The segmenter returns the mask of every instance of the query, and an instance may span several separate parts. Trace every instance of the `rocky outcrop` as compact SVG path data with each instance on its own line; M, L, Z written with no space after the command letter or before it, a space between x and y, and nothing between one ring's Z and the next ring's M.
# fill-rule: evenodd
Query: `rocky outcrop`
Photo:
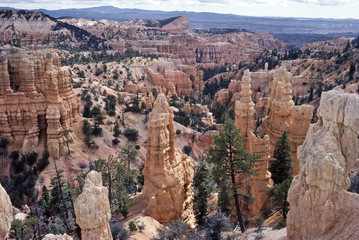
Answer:
M294 103L292 99L292 90L291 81L292 77L291 73L287 72L285 68L280 68L275 72L271 95L268 104L270 111L268 116L265 120L266 132L269 136L271 144L272 151L274 150L275 144L284 131L288 133L291 144L291 155L293 159L293 175L297 175L299 168L299 163L296 157L297 147L303 143L311 120L314 108L308 105L294 106Z
M313 116L313 106L309 105L303 105L299 106L294 106L292 114L292 121L288 131L288 135L290 140L291 148L291 154L293 161L292 168L293 166L293 174L296 175L299 171L299 162L297 158L297 151L298 147L302 144L305 138L307 133L307 129L309 129L310 123Z
M189 225L194 225L194 217L192 205L193 197L192 184L194 173L192 159L174 147L174 138L176 134L173 121L173 111L169 106L164 95L159 94L154 104L152 112L149 115L149 129L147 143L147 153L145 166L143 170L144 180L143 194L148 203L146 214L152 217L162 223L166 223L179 218Z
M10 199L3 187L2 187L0 183L0 239L5 239L5 236L9 233L11 225L12 219L13 221L12 207Z
M72 123L76 121L79 114L79 103L72 89L71 81L67 72L61 69L59 56L54 52L43 50L34 51L18 50L7 50L0 64L0 76L2 76L0 83L0 131L1 135L9 140L10 144L10 148L27 152L37 150L39 151L47 149L52 157L58 158L66 153L65 145L63 144L64 138L59 132L70 128Z
M98 50L102 50L106 48L104 41L84 30L69 24L61 22L54 18L41 12L21 10L21 11L9 9L0 9L0 41L3 42L15 45L45 45L49 47L64 47L62 46L76 47L84 49L92 48Z
M264 209L268 206L269 202L267 191L273 184L269 170L268 172L268 167L270 156L270 140L267 134L262 138L255 136L254 132L256 127L254 116L255 112L254 108L254 104L251 97L252 92L251 89L251 80L249 70L245 70L241 83L240 101L236 101L235 108L235 126L240 129L240 134L245 137L245 145L248 152L257 154L261 158L257 160L255 168L257 175L253 177L253 181L249 184L248 188L255 200L253 204L249 205L250 217L259 216Z
M73 240L73 238L72 237L67 235L68 234L60 235L48 234L42 239L45 240Z
M359 154L359 96L355 94L346 94L335 90L322 94L319 108L317 113L318 117L318 122L310 126L304 143L298 150L298 156L300 163L300 171L293 181L287 197L290 204L290 209L287 220L287 231L289 239L359 239L359 234L357 230L359 226L357 219L359 212L359 195L348 192L349 182L348 174L358 162Z
M76 200L74 206L75 208L76 222L81 229L81 233L82 239L95 240L112 240L111 231L109 225L109 221L111 218L111 214L110 205L108 197L108 192L107 188L102 186L102 175L95 171L91 171L86 177L84 186L83 191Z
M163 26L161 29L171 33L182 33L190 31L190 27L189 20L187 16L182 16L177 18L171 22Z
M291 116L293 111L294 103L292 99L292 90L291 81L292 77L291 73L287 72L285 68L279 68L274 75L273 84L270 98L268 103L270 110L268 118L266 120L266 127L272 143L274 145L278 138L282 135L284 131L288 131L291 120Z
M162 87L166 88L166 94L175 94L179 96L191 95L193 93L191 92L198 93L203 90L203 75L202 71L197 71L194 67L190 66L181 65L180 63L168 62L163 61L156 64L150 67L145 67L144 70L146 76L147 74L148 84L157 87ZM132 88L135 88L131 86L131 91L133 92ZM130 90L130 86L126 87Z

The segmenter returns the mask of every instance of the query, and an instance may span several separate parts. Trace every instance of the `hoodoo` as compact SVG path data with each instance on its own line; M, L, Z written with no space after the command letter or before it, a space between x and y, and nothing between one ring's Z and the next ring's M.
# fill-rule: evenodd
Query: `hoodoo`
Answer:
M194 174L193 163L192 159L174 147L175 130L173 120L173 111L170 107L164 94L159 94L156 100L152 111L149 116L149 130L147 142L147 150L146 163L143 171L144 181L143 193L148 202L146 213L150 216L162 223L166 223L179 218L189 225L194 225L193 202L193 198L192 183Z

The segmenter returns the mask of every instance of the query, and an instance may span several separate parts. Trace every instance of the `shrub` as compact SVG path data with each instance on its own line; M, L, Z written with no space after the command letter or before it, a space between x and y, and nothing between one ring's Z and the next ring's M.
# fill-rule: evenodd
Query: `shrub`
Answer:
M38 170L36 171L42 172L49 164L50 163L48 159L49 157L49 152L46 150L45 150L42 155L42 156L37 162L35 168Z
M205 225L206 239L210 239L217 240L221 239L221 233L225 231L229 231L232 230L232 224L230 223L230 219L221 212L219 212L216 214L211 216L206 219Z
M359 194L359 173L355 174L357 175L351 176L350 177L350 186L348 190L349 192L353 192Z
M189 118L187 113L183 111L179 111L174 113L174 121L175 121L187 127L190 123L190 118Z
M273 228L274 230L278 230L286 227L286 219L281 219Z
M118 145L116 144L120 143L120 140L117 138L113 139L112 140L113 145Z
M12 169L14 170L16 174L21 173L24 169L24 163L22 158L20 159L19 160L20 155L18 151L15 151L10 154L10 158L12 159L10 164Z
M110 225L111 232L113 239L114 240L125 240L129 238L132 234L124 228L122 223L120 224L113 223L111 224Z
M23 161L24 162L25 162L30 166L32 166L37 160L38 154L35 152L31 152L33 153L30 153L22 155Z
M130 141L136 142L138 138L138 130L130 128L126 128L124 132L125 137Z
M132 221L129 223L129 228L131 232L133 232L137 231L137 227L135 223Z
M192 147L189 145L187 145L183 147L183 152L188 155L190 155L190 154L192 151Z
M182 239L185 233L189 228L187 224L180 220L175 220L165 226L167 226L168 227L163 227L159 229L158 230L158 235L153 239L155 240L174 239Z

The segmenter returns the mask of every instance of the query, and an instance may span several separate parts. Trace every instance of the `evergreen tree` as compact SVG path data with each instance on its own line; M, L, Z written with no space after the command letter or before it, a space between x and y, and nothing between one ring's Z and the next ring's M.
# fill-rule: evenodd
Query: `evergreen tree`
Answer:
M104 124L104 121L102 121L106 118L100 113L98 114L94 117L94 127L92 131L92 134L96 136L100 136L102 133L102 128L99 126Z
M280 183L273 185L275 186L271 189L270 190L272 197L273 205L274 205L276 209L281 210L283 215L283 218L286 219L288 211L289 211L289 203L287 200L288 195L288 191L291 185L292 179L292 177L289 177L289 178Z
M134 164L138 161L137 160L138 151L136 148L135 144L131 143L133 142L128 141L123 147L122 145L119 155L120 161L126 163L128 172L130 171L131 163Z
M116 138L118 138L120 136L121 132L119 128L119 125L117 121L116 120L115 125L113 129L114 134L112 135Z
M83 124L82 129L83 132L85 137L84 140L87 146L89 147L91 142L91 135L92 131L91 126L88 120L83 120Z
M103 179L103 184L108 188L109 192L109 199L112 213L115 214L119 212L125 217L127 216L129 207L132 202L128 188L135 188L136 185L135 176L129 177L129 174L133 174L131 170L128 174L126 166L119 162L118 158L110 155L108 160L100 159L95 162L96 170L102 173ZM129 187L128 180L130 178L131 185Z
M87 103L86 104L84 107L83 113L83 117L88 118L90 117L91 108L91 104Z
M247 178L255 173L253 169L255 162L258 158L258 156L247 152L244 146L244 137L240 136L239 129L236 128L232 119L227 119L220 128L221 134L213 136L214 140L214 146L207 149L207 154L209 162L213 163L217 174L222 182L228 179L229 187L231 189L232 195L235 201L235 205L238 219L241 230L243 233L245 229L240 208L239 197L246 200L245 196L240 193L241 187L237 177L239 175Z
M231 190L228 183L228 180L223 179L219 185L219 190L220 190L218 198L218 207L221 212L228 216L232 215L231 214L231 200L233 193L232 195Z
M285 131L277 141L276 144L274 151L273 159L275 159L271 162L271 166L269 168L270 173L271 171L273 182L274 180L274 184L278 184L291 177L292 169L292 159L290 153L291 146L290 145L290 141L286 132Z
M23 240L31 239L36 233L36 226L38 223L38 219L33 217L31 217L24 220L22 220L16 219L12 221L11 226L11 231L10 236L12 239Z
M283 218L286 219L287 213L289 210L289 203L287 200L288 191L290 187L292 179L292 159L290 153L290 141L286 132L285 131L277 141L274 151L273 160L269 169L272 174L272 177L274 184L272 188L268 190L269 195L271 195L273 203L276 209L281 210L283 215Z
M208 180L208 169L205 163L202 162L198 167L196 170L194 178L194 198L193 207L196 219L198 225L203 225L205 218L207 214L208 203L207 199L210 195L210 191L207 185Z
M55 164L55 170L56 176L52 178L50 184L52 189L51 194L48 205L52 216L59 216L63 225L65 228L67 233L69 234L73 233L74 228L76 224L75 222L75 218L73 200L73 191L69 185L69 182L66 181L63 175L64 171L57 168L56 161Z

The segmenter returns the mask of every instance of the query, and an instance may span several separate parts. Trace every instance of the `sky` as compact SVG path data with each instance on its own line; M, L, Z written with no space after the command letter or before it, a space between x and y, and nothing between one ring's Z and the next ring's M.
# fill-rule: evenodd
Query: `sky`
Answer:
M359 0L111 0L53 0L49 1L39 0L0 0L0 7L11 7L23 9L37 9L42 8L50 10L69 8L80 8L100 6L112 6L120 8L135 8L149 10L156 10L173 11L177 10L184 11L226 13L251 16L266 16L289 17L318 18L352 18L359 19Z

